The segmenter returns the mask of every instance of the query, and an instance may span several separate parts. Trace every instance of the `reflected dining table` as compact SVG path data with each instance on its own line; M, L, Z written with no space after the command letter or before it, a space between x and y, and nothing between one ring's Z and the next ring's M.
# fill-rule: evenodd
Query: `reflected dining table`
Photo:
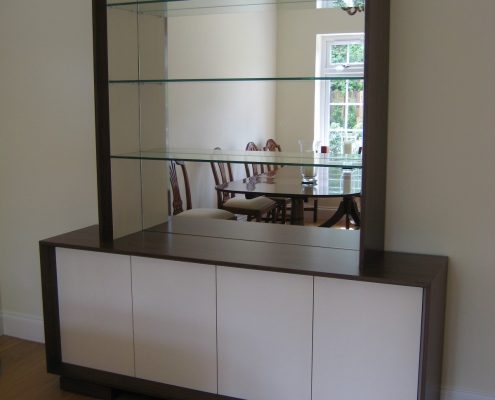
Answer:
M239 180L233 181L215 186L216 190L236 194L243 194L248 198L263 195L274 198L290 198L291 202L290 224L295 225L304 225L304 201L309 198L342 198L337 211L326 221L319 226L330 227L337 223L342 217L346 216L346 228L349 228L350 217L359 228L360 222L359 212L355 199L361 195L361 182L362 178L361 169L349 169L334 167L318 167L316 184L303 184L300 167L284 166L274 170Z

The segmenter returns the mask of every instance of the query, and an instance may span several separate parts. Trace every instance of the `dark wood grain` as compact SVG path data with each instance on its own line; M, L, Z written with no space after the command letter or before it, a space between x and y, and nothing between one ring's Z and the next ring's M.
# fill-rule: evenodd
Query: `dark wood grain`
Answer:
M60 330L57 279L55 252L54 247L44 244L40 244L39 248L40 254L41 278L45 337L46 355L47 371L54 373L58 373L58 368L61 362Z
M116 398L116 390L111 388L107 386L103 386L88 382L89 381L82 381L75 379L69 378L66 376L60 376L60 387L62 390L94 398L105 400L112 400Z
M42 244L57 247L64 247L94 251L194 262L208 264L319 276L422 287L429 287L436 276L446 269L447 258L442 256L421 255L391 252L385 252L369 262L360 271L358 263L358 251L342 248L312 246L260 241L256 236L256 229L248 230L243 238L234 239L226 238L230 229L240 229L251 224L232 221L208 221L209 226L216 226L209 236L196 235L194 224L189 225L189 232L184 225L180 233L172 233L173 229L162 228L162 232L158 231L144 231L135 233L113 241L99 242L98 226L86 228L42 241ZM294 240L295 230L285 228L298 228L281 225L273 225L272 233L278 231L280 237L287 236L287 241Z
M79 389L83 388L86 382L90 388L100 388L105 395L105 388L112 388L112 395L122 392L141 394L159 399L176 400L241 400L236 398L210 393L170 385L117 374L69 364L62 364L61 368L61 372L63 376L77 382Z
M441 388L443 349L446 294L447 274L447 265L435 278L430 285L424 292L422 334L418 391L420 399L431 400L437 400L440 398Z
M101 237L105 240L113 239L113 230L111 176L110 141L109 100L108 71L107 19L107 13L106 0L92 0L93 12L93 46L94 68L95 114L95 128L96 150L98 206L99 224Z
M388 112L389 37L390 13L389 0L367 0L366 4L365 23L365 82L364 103L363 168L363 174L361 208L361 266L366 266L366 260L374 257L384 250L386 183Z

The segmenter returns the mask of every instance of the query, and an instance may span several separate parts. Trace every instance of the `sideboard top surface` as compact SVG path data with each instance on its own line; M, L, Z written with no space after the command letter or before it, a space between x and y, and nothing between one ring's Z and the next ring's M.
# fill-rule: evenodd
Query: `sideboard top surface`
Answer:
M98 224L40 241L41 246L72 248L76 249L201 263L208 264L300 274L422 287L429 287L435 278L446 273L447 257L393 252L383 252L359 269L359 253L354 236L359 235L359 231L338 232L332 229L315 228L302 234L300 227L252 223L243 223L240 230L240 223L232 221L192 220L185 218L173 218L169 222L146 231L141 231L110 241L100 241Z

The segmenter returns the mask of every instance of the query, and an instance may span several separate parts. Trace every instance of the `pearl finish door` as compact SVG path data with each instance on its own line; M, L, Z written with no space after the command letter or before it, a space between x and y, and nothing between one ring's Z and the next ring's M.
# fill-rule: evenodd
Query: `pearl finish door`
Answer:
M219 394L250 400L311 400L311 364L313 277L272 272L222 267L217 267L218 325L218 370Z
M216 295L215 266L192 263L136 257L132 257L132 278L133 288L136 376L145 379L213 393L217 393L216 317Z
M417 400L423 288L315 277L314 314L313 391L313 400L326 400L330 399L347 400Z
M57 248L56 253L62 357L62 362L127 375L134 376L134 363L131 284L130 257L120 255L61 248Z

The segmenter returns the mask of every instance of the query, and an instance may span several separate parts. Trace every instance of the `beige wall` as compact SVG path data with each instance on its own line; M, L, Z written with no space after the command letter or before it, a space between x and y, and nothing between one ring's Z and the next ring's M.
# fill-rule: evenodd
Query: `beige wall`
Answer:
M493 103L495 59L493 48L495 4L494 0L476 0L469 2L458 0L392 0L390 119L387 214L387 249L449 255L450 260L447 325L443 386L454 391L446 399L495 399L495 345L494 283L495 279L494 213L491 207L495 193L495 159L492 154L495 144ZM93 121L90 0L2 0L0 7L0 50L2 57L0 80L0 185L0 289L6 326L19 317L41 317L41 301L37 239L95 223L97 219Z
M1 0L0 5L0 167L0 284L5 331L38 339L41 333L41 294L38 247L37 240L67 231L97 223L92 50L91 17L91 2L87 0L49 0L37 1Z
M493 209L495 194L495 156L495 121L494 104L495 82L495 54L493 40L495 36L495 0L464 0L392 0L390 100L386 243L388 249L449 255L450 259L444 371L443 386L467 392L478 392L495 399L495 288L495 213ZM473 399L467 395L458 399Z

